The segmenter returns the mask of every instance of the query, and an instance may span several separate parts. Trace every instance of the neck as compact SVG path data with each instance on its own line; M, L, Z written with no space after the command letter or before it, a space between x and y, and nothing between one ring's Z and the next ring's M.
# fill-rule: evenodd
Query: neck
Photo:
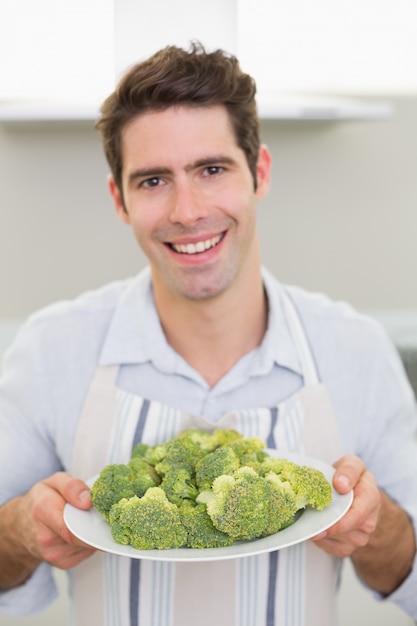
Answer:
M169 343L208 383L212 387L232 368L239 359L257 347L261 342L267 326L267 304L262 281L260 268L254 272L249 281L245 281L244 289L238 286L209 300L201 301L190 301L170 292L155 290L155 301L163 329Z

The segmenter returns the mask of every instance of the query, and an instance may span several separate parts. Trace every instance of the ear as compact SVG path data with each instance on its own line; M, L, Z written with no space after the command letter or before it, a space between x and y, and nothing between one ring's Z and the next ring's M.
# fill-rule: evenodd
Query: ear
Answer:
M116 184L112 175L109 175L108 180L108 186L110 194L112 198L115 209L119 219L126 224L130 224L130 219L129 215L126 211L122 195L119 188Z
M267 149L266 145L262 144L259 150L258 159L256 168L257 176L257 185L256 196L258 200L260 200L265 197L265 196L269 190L270 185L270 181L271 163L272 159L268 149Z

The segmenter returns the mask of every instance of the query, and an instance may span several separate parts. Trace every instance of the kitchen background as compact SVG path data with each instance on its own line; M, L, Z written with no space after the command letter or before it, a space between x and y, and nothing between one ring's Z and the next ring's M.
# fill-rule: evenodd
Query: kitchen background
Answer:
M287 100L275 99L271 90L262 101L262 136L273 154L273 182L270 194L259 206L258 222L264 263L283 281L326 293L376 317L384 324L399 349L411 382L417 391L417 175L417 89L402 90L398 89L359 90L345 99L316 100L299 94ZM145 262L129 229L116 219L106 188L107 168L94 127L94 102L81 100L54 102L19 94L15 85L12 99L1 87L0 96L0 355L6 348L19 324L33 311L58 299L70 298L87 289L136 273ZM242 38L250 3L244 1L212 2L207 17L200 12L191 32L193 4L187 0L175 3L175 14L187 11L188 31L173 36L165 24L174 23L169 15L156 34L134 42L139 49L132 58L133 32L128 46L116 34L130 30L136 10L143 17L144 3L126 0L121 7L104 0L99 6L103 19L113 15L121 67L167 43L182 43L198 36L211 47L218 44L234 52L239 47L244 68L256 74L251 66L257 49L255 37L243 40L253 45L242 48ZM347 563L340 599L341 626L408 626L413 622L390 604L378 604L357 583ZM44 615L17 619L0 614L0 626L19 624L50 626L66 623L67 606L65 574L56 572L62 596ZM153 14L169 14L173 7L160 0L153 7ZM206 33L211 16L222 15L215 35ZM10 16L23 1L6 2ZM263 0L256 2L259 12L273 3ZM89 36L93 41L96 33L92 22ZM104 6L113 10L104 16Z

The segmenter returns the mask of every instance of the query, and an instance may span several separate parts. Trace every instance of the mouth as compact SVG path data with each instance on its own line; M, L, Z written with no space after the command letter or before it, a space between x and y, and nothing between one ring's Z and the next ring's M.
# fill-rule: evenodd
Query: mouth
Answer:
M179 244L174 244L172 243L168 244L171 249L180 254L191 255L199 254L205 252L210 249L218 245L225 235L225 232L221 233L221 234L206 240L199 241L195 243Z

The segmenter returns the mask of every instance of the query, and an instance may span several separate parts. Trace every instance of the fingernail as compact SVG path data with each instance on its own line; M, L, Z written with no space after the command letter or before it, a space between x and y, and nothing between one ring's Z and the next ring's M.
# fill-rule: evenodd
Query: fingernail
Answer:
M344 475L339 475L341 476L338 476L337 480L339 487L345 490L349 490L351 488L351 484L349 478Z
M90 494L89 490L84 490L78 496L80 501L85 502L90 501Z

